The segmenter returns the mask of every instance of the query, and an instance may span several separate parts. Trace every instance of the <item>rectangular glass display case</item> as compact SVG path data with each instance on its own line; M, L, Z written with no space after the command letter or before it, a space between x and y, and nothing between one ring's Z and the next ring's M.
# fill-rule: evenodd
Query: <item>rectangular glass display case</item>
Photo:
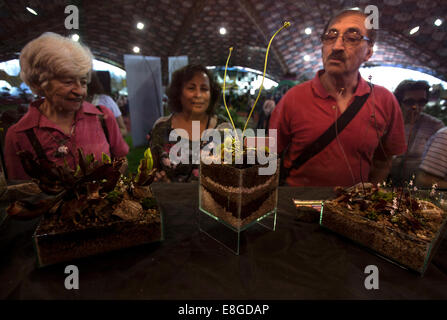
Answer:
M417 272L422 276L425 272L440 243L445 235L447 216L444 205L424 200L420 203L423 210L417 213L418 219L410 220L414 225L404 228L396 227L404 224L403 220L411 218L410 213L405 211L406 218L391 215L389 223L386 219L378 218L377 220L371 219L371 215L364 216L351 207L342 206L334 201L325 201L321 209L320 220L320 225L365 247L379 256L400 266ZM421 200L425 197L418 193ZM418 221L422 221L420 225L416 225Z
M154 208L146 210L137 218L131 219L112 219L104 221L100 223L88 223L68 228L64 228L50 227L54 223L54 219L47 215L42 217L37 227L33 236L33 241L39 267L65 262L116 250L156 242L164 241L164 228L162 211L157 203Z
M276 225L279 173L278 160L274 159L263 165L244 165L206 164L201 161L200 168L199 195L199 216L198 220L200 230L206 233L226 246L235 253L239 255L240 247L241 232L256 224L261 225L271 230L275 230ZM273 168L269 174L260 174L262 169Z

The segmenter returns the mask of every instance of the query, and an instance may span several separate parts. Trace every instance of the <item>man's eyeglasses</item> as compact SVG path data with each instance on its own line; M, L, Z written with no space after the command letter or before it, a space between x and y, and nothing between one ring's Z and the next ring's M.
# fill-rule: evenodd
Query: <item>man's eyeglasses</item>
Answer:
M426 99L414 100L416 99L405 99L407 100L403 100L402 103L407 106L412 106L417 105L421 107L425 106L428 102L428 100Z
M371 40L367 37L362 35L357 31L353 31L355 30L349 31L348 29L342 36L343 43L348 46L356 46L363 40L369 41ZM321 39L322 43L326 45L335 43L340 33L336 30L329 30L321 36Z

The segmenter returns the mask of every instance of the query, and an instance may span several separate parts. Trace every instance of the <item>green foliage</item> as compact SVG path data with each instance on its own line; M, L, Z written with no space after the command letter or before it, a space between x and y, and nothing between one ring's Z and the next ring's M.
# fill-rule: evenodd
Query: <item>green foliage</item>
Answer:
M432 86L430 95L435 101L435 105L428 105L424 108L424 112L433 116L441 120L447 126L447 104L445 101L447 98L447 90L445 90L441 84L436 84Z
M112 161L111 159L107 154L103 153L102 154L102 162L105 163L111 163Z
M246 118L242 116L237 114L236 110L233 108L229 107L229 111L232 119L233 119L234 125L238 128L242 130L245 124ZM226 122L231 123L230 119L225 108L226 107L221 107L216 110L216 116Z
M248 112L246 115L242 115L238 114L236 110L233 108L229 107L229 111L232 118L236 127L236 129L238 129L242 130L244 127L246 120L248 116ZM216 110L216 114L219 119L221 119L226 122L231 123L226 110L225 107L221 106ZM256 128L256 124L254 122L253 115L252 115L246 128L250 128L254 129Z
M128 164L128 172L137 172L138 167L142 158L144 158L144 153L146 149L146 146L134 147L132 145L132 137L128 134L125 138L126 143L129 145L129 152L127 156Z
M441 105L439 101L438 103L432 106L429 106L425 107L424 112L437 118L443 121L444 124L447 125L447 108L445 105Z
M239 111L245 112L250 110L252 106L253 105L249 105L250 100L248 95L241 95L231 94L231 106L234 110Z
M371 220L376 221L378 220L378 216L376 211L374 210L372 210L367 213L366 218L367 218Z
M120 200L122 196L122 193L118 191L114 190L110 192L109 192L106 197L107 200L112 203L118 203Z
M153 159L150 147L149 149L148 147L144 153L144 158L140 160L140 163L137 169L137 175L135 179L135 182L140 185L143 185L148 182L151 177L152 179Z
M141 204L144 210L156 208L157 203L156 202L155 198L145 197L141 202Z
M378 191L373 194L372 193L371 199L375 201L378 200L384 200L388 202L392 202L393 198L394 198L394 194L392 192L388 192Z

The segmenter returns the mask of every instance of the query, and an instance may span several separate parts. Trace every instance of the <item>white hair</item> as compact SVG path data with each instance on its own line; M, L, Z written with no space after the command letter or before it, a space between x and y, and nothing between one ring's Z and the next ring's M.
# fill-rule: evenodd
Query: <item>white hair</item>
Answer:
M81 77L86 75L90 78L93 56L89 48L75 41L52 32L46 32L37 38L29 42L22 50L20 56L20 77L30 88L34 93L44 97L44 90L50 81L56 77L75 76Z

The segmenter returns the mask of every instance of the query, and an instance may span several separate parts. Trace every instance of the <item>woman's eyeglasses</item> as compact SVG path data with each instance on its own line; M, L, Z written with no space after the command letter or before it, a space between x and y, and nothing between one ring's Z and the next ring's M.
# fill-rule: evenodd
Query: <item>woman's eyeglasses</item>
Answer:
M428 102L428 100L426 99L414 100L416 99L406 99L402 101L403 104L407 106L412 106L417 105L421 107L425 106Z
M351 31L347 30L342 36L343 43L348 46L356 46L363 40L369 41L371 40L367 37L362 35L357 31ZM331 44L335 43L340 33L336 30L329 30L321 36L321 40L323 44Z

